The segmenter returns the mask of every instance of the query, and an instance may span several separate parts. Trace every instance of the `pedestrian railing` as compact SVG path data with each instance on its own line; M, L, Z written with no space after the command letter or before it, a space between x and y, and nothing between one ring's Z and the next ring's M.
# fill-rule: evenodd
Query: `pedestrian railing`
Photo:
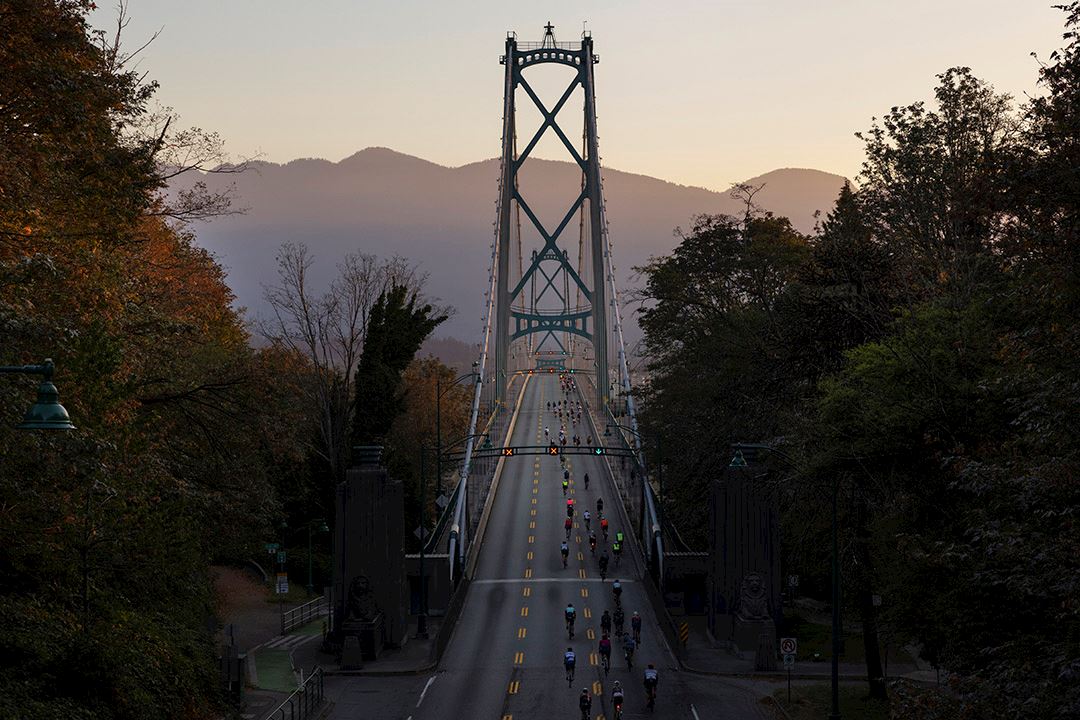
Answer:
M266 716L264 720L304 720L315 717L316 711L324 698L324 675L321 667L316 666L307 678L302 680L298 688L283 702L279 706Z
M320 597L291 609L283 611L281 615L281 634L284 635L297 628L305 625L315 619L328 613L328 607L324 597Z

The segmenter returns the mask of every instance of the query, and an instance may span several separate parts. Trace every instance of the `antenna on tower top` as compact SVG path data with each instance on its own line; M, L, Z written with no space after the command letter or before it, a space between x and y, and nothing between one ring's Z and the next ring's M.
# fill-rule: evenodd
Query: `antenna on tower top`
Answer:
M556 48L556 43L554 33L554 25L549 22L544 26L545 30L545 35L543 40L542 47L547 48L547 47ZM550 40L550 46L549 43L549 38Z

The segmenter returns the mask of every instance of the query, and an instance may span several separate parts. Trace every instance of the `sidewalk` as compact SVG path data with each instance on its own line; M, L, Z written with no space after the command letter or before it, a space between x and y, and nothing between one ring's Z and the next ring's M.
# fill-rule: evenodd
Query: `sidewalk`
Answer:
M776 671L754 671L755 651L739 651L725 643L716 641L709 636L707 629L707 619L703 616L679 616L674 618L676 623L688 623L690 631L686 647L678 654L684 668L689 672L722 676L775 681L788 679L788 673L780 663ZM905 678L919 682L936 682L936 672L924 663L917 661L913 663L890 662L887 669L889 678ZM822 680L831 677L831 663L827 660L816 661L808 658L797 658L795 664L791 669L791 678L802 680ZM839 678L846 681L864 681L866 677L865 663L849 662L839 662Z
M323 666L326 675L365 676L388 676L417 674L432 669L437 662L436 649L437 636L442 624L442 617L429 617L427 623L428 639L416 638L416 619L411 617L408 632L408 640L402 647L384 649L375 660L365 660L361 668L353 670L343 670L339 668L335 657L321 652L312 653L307 650L297 653L298 657L312 658Z

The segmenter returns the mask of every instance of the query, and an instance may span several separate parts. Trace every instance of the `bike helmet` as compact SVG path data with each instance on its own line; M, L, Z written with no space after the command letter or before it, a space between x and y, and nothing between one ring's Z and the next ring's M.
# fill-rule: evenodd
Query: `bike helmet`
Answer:
M634 617L639 616L639 615L638 611L634 611L633 614Z
M614 683L613 687L615 688L619 688L622 686L621 685L620 681L616 680Z

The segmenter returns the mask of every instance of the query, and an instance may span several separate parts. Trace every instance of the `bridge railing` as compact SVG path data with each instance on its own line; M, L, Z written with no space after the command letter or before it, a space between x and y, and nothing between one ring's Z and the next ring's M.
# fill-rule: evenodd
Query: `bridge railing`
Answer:
M318 716L319 708L324 699L324 675L322 667L316 666L308 676L293 693L288 696L281 704L267 715L264 720L307 720Z
M281 634L284 635L297 628L302 627L317 618L329 613L329 606L325 598L321 596L308 602L291 609L282 611L280 618L280 626Z

